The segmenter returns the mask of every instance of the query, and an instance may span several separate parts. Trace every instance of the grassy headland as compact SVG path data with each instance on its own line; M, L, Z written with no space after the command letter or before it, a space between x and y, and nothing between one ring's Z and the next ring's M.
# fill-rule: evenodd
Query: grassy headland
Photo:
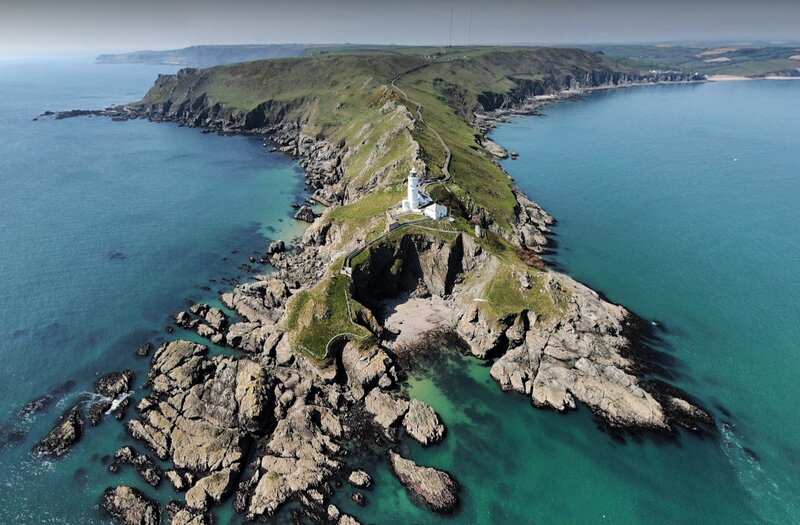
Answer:
M430 187L433 196L449 205L457 220L449 226L468 236L498 258L502 265L485 291L480 307L496 316L531 308L552 314L564 298L552 297L521 255L515 231L519 206L513 183L482 144L481 137L472 124L475 113L518 104L530 96L548 94L568 88L657 80L633 65L596 53L575 49L516 47L474 47L470 48L417 48L333 49L303 57L257 61L182 72L161 77L139 105L177 120L188 114L234 122L234 129L249 130L288 123L298 124L305 135L341 144L347 149L336 190L342 194L343 205L327 209L320 222L333 222L342 234L332 248L339 258L358 239L373 239L385 229L385 211L401 200L407 171L415 165L425 179L442 177L448 148L452 154L449 180ZM346 279L333 268L325 280L299 294L291 301L286 324L297 347L316 359L326 358L325 346L334 337L347 331L366 336L366 328L352 324L345 297ZM516 283L520 268L531 273L532 289L522 291ZM487 226L489 236L475 237L472 224ZM362 307L353 301L350 308Z

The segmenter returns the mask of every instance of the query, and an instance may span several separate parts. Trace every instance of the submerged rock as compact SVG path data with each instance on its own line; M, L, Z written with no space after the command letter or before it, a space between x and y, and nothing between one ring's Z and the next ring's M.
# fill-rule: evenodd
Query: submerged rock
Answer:
M458 484L450 474L433 468L420 466L410 460L403 458L394 451L389 451L389 459L393 471L400 481L415 499L419 500L435 512L444 513L452 513L457 509L459 502L457 494Z
M103 493L101 504L104 509L122 525L157 525L161 524L159 507L156 503L145 496L137 489L125 486L109 488Z

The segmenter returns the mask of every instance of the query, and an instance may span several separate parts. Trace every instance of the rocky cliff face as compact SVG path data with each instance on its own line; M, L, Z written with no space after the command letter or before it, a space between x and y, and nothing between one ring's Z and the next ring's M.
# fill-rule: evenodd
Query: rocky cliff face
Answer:
M695 429L698 423L711 424L709 416L674 391L667 395L655 385L643 382L637 371L644 369L633 356L635 317L622 307L608 303L591 290L565 275L549 272L544 273L543 286L547 294L564 299L565 309L561 315L549 318L531 308L521 307L519 311L499 316L492 313L471 293L487 284L469 278L475 268L494 268L498 266L495 256L482 250L471 238L460 233L450 242L420 232L403 236L395 242L378 245L370 250L369 257L353 271L353 296L366 305L378 309L382 301L399 297L434 295L446 298L457 313L450 327L466 344L472 354L480 358L497 356L490 373L504 390L513 390L530 397L534 406L564 411L575 409L578 402L582 402L610 426L629 429L647 429L670 433L679 425ZM517 286L524 287L522 280Z

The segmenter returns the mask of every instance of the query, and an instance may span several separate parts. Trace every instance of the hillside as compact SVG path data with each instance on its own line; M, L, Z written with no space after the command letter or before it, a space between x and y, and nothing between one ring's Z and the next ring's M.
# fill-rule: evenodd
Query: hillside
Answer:
M703 45L626 45L588 46L590 50L601 51L610 56L629 60L631 64L644 64L659 68L671 68L699 73L706 75L728 75L752 77L759 77L775 75L782 76L800 76L800 50L797 46L757 45L740 45L722 45L711 47Z
M308 355L323 360L329 358L325 343L341 330L341 322L326 324L319 314L343 302L328 291L342 286L326 282L338 273L331 263L358 246L357 241L376 237L388 227L385 212L401 200L408 171L414 165L425 179L442 180L427 187L432 197L448 206L456 220L447 227L472 238L497 257L505 269L496 274L495 288L507 288L525 267L542 267L538 255L546 249L549 216L519 193L514 184L485 147L486 139L472 126L476 114L517 106L534 96L556 93L566 89L588 88L691 78L681 73L644 73L599 54L576 49L479 47L475 48L398 48L388 53L383 48L355 53L328 52L305 57L243 63L204 69L184 69L176 75L161 75L144 99L131 107L150 119L175 121L224 131L272 134L285 151L303 157L316 201L331 205L312 231L324 230L333 239L316 257L326 261L325 270L312 279L302 301L296 301L289 328L298 341L318 341L313 345L302 345ZM480 306L489 316L523 310L534 295L549 295L541 279L538 288L524 294L492 294ZM477 238L473 227L477 223L487 234Z
M301 44L276 44L274 45L200 45L170 50L146 50L115 54L101 54L96 58L96 62L110 64L124 64L139 63L143 64L176 65L192 67L203 67L266 59L301 56L309 46Z

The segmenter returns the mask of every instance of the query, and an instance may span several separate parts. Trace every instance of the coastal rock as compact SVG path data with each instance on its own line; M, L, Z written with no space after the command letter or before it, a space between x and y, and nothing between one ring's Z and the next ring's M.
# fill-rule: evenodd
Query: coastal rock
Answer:
M357 341L349 341L343 348L341 357L342 365L355 395L359 399L363 397L366 390L378 384L379 379L385 374L391 364L391 359L385 352L375 345L366 346Z
M445 472L429 467L420 466L410 460L403 458L394 451L389 451L389 458L392 470L414 499L420 501L432 510L439 513L452 513L457 509L459 501L457 495L458 485L451 475Z
M240 484L235 501L235 508L249 520L272 516L281 505L294 495L322 485L342 465L332 457L341 450L332 438L341 436L341 425L333 412L319 407L300 405L293 405L284 419L280 420L264 448L267 452L254 463L254 476Z
M171 516L170 525L211 525L212 521L211 516L201 511L184 507L175 502L171 502L167 505L166 509Z
M107 489L103 494L101 503L104 509L121 524L126 525L160 525L160 512L157 504L145 496L137 489L125 486L121 486Z
M386 430L396 427L409 408L409 402L403 399L398 399L375 388L365 397L365 407L368 412L373 415L376 422Z
M270 243L267 251L269 255L272 255L285 252L286 250L285 242L282 240L278 240Z
M125 393L129 393L132 389L133 383L135 376L133 371L128 369L122 372L113 372L102 377L95 383L95 392L103 396L110 398L114 398Z
M153 487L157 487L160 483L163 475L162 471L150 457L146 455L138 455L132 447L126 446L117 450L114 456L117 463L132 465L137 471L140 477Z
M245 284L236 287L231 294L223 294L222 299L226 306L233 309L250 322L259 323L263 326L273 325L283 316L285 304L291 293L285 281L273 278Z
M307 206L302 206L294 215L294 219L305 221L311 223L313 223L317 216L311 208Z
M353 486L358 488L367 489L371 488L372 482L372 478L366 471L362 470L354 470L348 477L347 481Z
M221 356L208 359L206 347L189 341L175 341L163 344L155 353L149 376L152 387L149 403L140 404L141 418L130 421L128 427L135 438L143 440L161 459L171 458L175 468L202 476L187 493L187 503L192 508L205 509L208 504L219 502L229 490L255 434L264 428L271 412L270 379L266 371L255 361Z
M586 287L565 276L550 275L548 285L557 293L569 298L567 312L561 318L538 324L537 330L528 331L521 346L510 350L492 365L491 374L504 390L514 390L530 396L534 406L552 408L559 411L574 409L578 399L612 426L646 428L668 432L670 423L658 401L654 397L639 386L638 380L630 371L634 364L619 353L630 344L623 335L628 314L624 308L607 303Z
M38 455L59 457L65 455L78 442L82 435L83 422L80 411L78 407L73 407L66 415L62 416L58 423L51 429L47 436L35 445L34 452Z
M407 433L413 438L424 446L441 441L445 433L445 428L432 408L427 404L413 398L410 402L408 411L403 418L403 425Z

